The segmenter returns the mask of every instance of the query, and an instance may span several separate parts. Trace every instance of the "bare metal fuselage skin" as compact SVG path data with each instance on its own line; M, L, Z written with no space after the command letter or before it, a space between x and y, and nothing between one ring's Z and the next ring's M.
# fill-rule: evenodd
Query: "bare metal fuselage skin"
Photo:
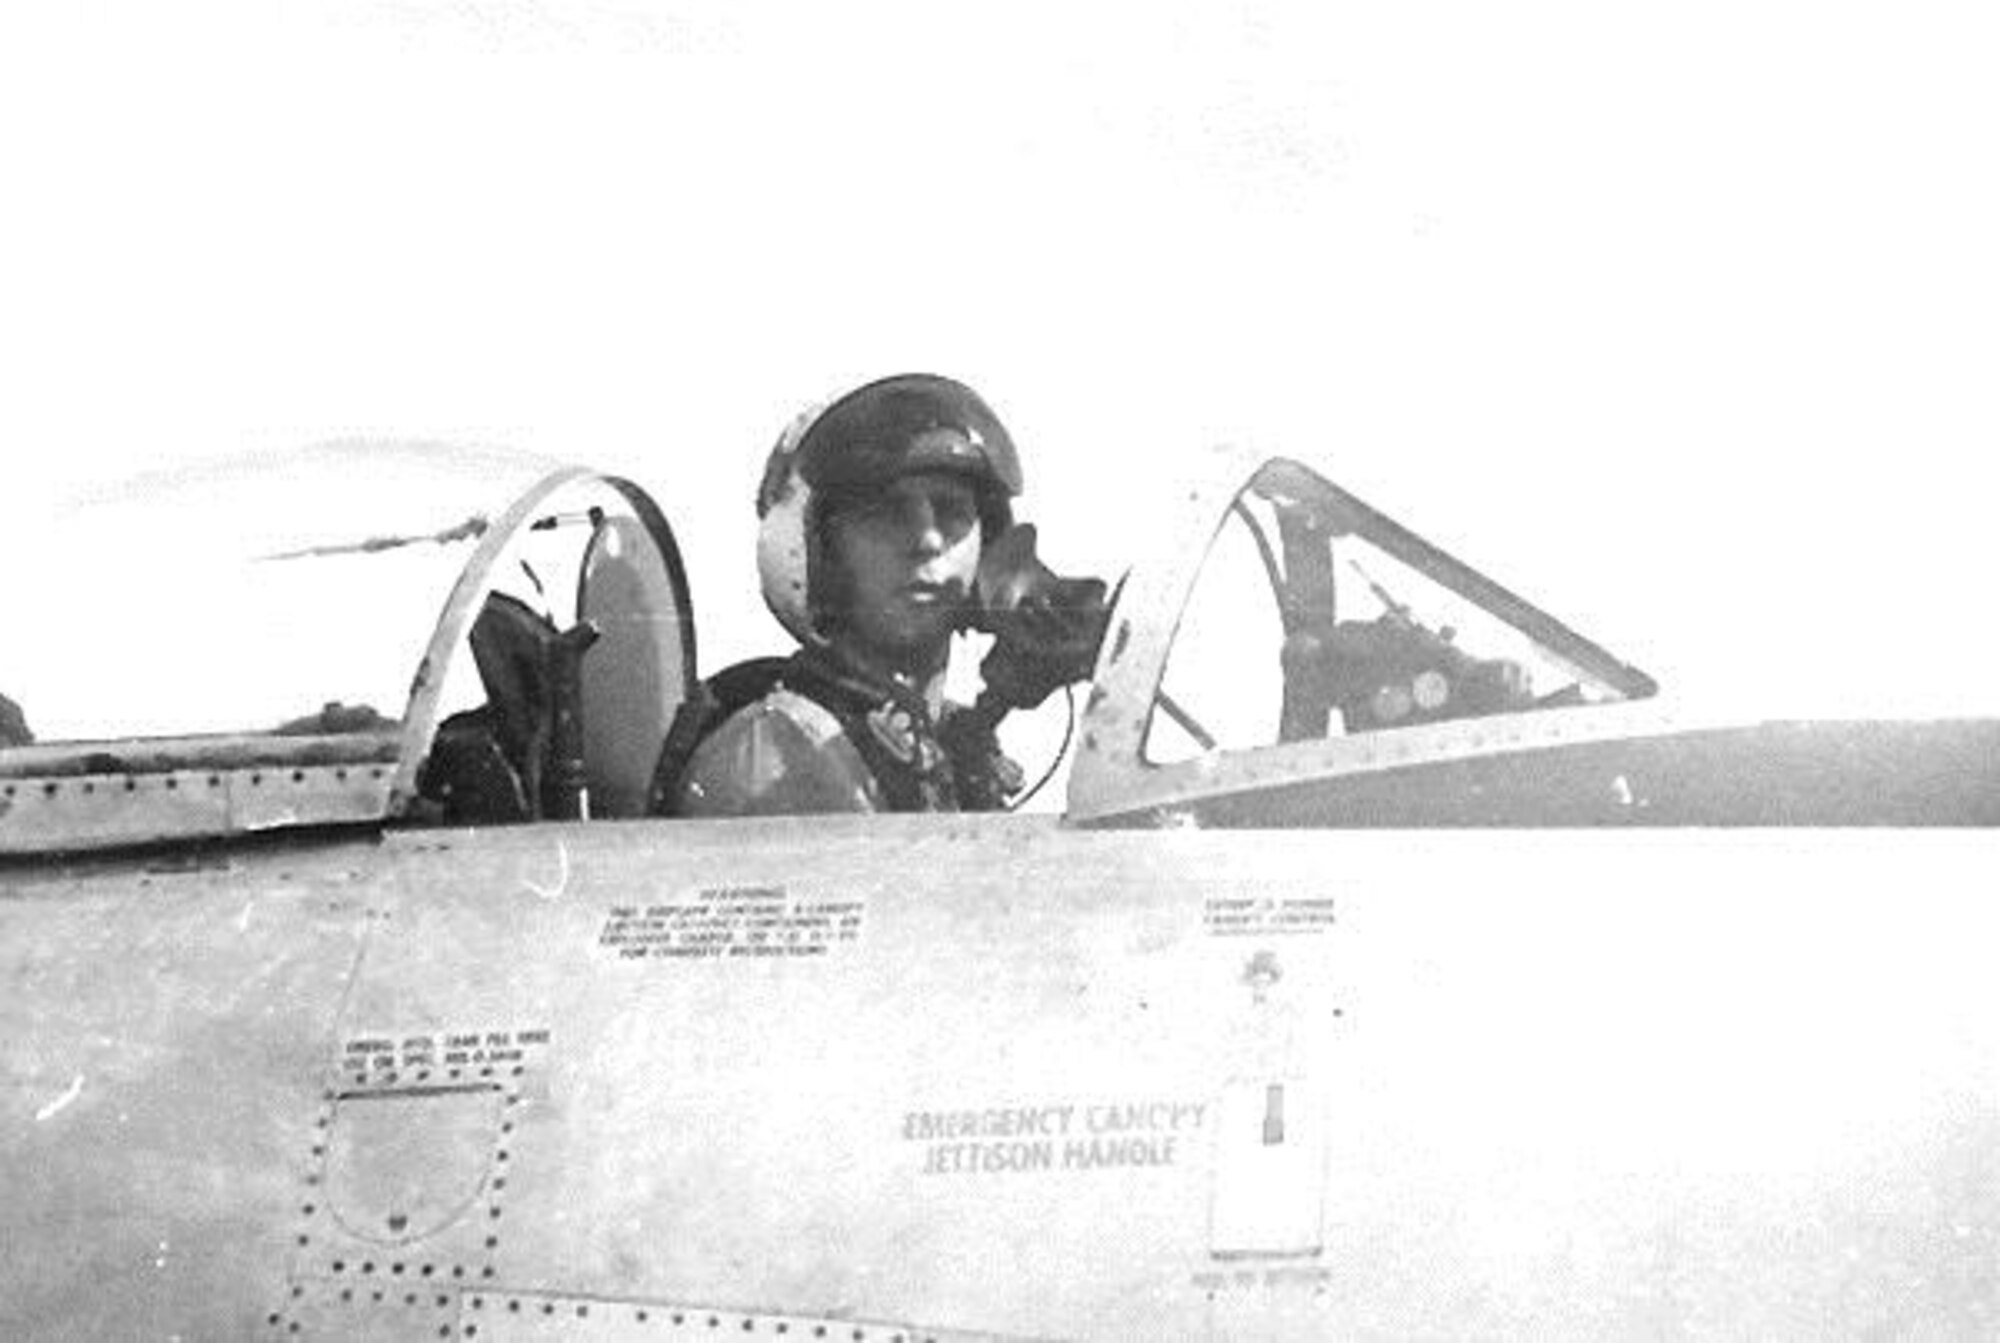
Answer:
M199 681L236 727L174 704L100 739L86 673L15 659L2 686L55 740L0 750L0 1339L925 1340L2000 1336L2000 904L2000 723L1680 722L1651 701L1652 679L1292 461L1235 461L1120 587L1077 723L1065 818L883 816L752 821L642 820L696 667L686 579L665 516L636 485L568 466L487 480L486 458L335 450L216 476L191 524L69 527L62 535L209 537L226 517L265 537L175 587L269 619L223 622ZM487 674L479 622L519 574L566 596L534 651L589 649L555 688ZM366 638L428 573L442 602L421 653L391 643L380 666L401 712L356 714ZM49 615L137 629L122 571L102 601L67 594ZM1533 696L1499 711L1472 696L1502 664L1532 674ZM288 674L262 656L301 644L300 611L337 634ZM586 815L627 819L454 828L442 820ZM321 506L363 471L371 485L351 518Z
M10 1338L823 1338L1992 1337L2000 1327L2000 913L1990 896L2000 841L1992 830L1098 832L1015 818L878 818L750 822L628 822L292 839L1 868L0 1335Z

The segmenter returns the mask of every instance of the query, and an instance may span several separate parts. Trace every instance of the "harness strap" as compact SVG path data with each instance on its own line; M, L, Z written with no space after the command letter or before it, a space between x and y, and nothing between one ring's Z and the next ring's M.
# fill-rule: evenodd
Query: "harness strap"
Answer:
M934 722L920 696L860 677L812 648L786 658L766 657L735 664L696 686L669 728L649 792L649 814L671 814L682 776L700 743L732 715L782 687L812 701L833 716L875 780L891 810L898 811L998 810L1020 786L1020 771L1000 752L989 727L977 732L960 731L959 714L948 709L941 722Z

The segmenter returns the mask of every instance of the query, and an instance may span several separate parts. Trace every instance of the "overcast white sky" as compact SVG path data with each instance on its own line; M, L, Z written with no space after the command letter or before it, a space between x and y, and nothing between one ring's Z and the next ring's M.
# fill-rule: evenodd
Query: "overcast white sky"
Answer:
M665 505L690 559L707 666L782 643L754 596L749 497L765 447L798 405L864 377L920 367L982 387L1028 454L1029 503L1061 568L1113 571L1150 539L1158 494L1223 437L1296 455L1667 681L1778 711L2000 711L1991 496L2000 413L2000 25L1989 4L1530 3L1252 4L644 3L638 0L69 0L0 16L0 433L17 510L134 470L362 435L506 445L620 468Z

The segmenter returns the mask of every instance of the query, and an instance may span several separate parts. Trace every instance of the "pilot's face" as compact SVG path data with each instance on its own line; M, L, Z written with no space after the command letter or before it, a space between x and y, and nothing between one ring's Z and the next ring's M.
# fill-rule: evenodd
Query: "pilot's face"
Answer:
M855 640L864 651L900 670L928 672L942 660L950 635L971 595L983 541L976 489L970 481L951 473L921 472L901 477L860 499L841 503L829 520L825 538L833 568L841 575L831 615L843 636Z

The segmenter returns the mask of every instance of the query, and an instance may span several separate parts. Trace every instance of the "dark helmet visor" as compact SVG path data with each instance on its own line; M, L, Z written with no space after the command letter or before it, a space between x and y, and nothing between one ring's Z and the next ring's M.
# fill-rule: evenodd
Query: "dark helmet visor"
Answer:
M932 375L900 375L862 386L827 407L805 433L797 453L798 471L814 489L838 492L879 484L919 471L951 471L973 476L1006 499L1019 494L1023 477L1014 443L999 419L977 394L960 383Z

